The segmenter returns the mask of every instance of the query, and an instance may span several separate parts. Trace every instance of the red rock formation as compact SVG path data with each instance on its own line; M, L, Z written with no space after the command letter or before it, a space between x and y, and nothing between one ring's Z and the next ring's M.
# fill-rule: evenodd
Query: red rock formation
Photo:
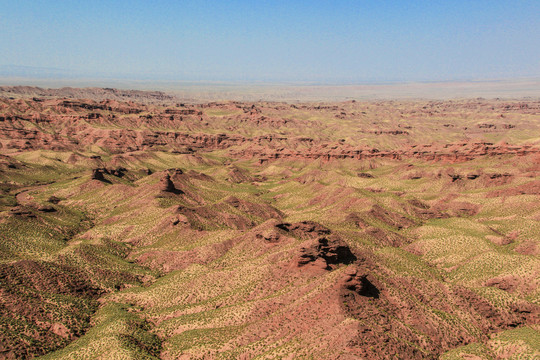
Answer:
M164 192L173 193L177 191L174 184L171 180L171 176L167 173L163 175L163 176L160 180L159 187L159 191Z
M101 182L106 181L105 177L104 176L105 170L103 169L93 169L92 172L91 179L94 180L103 181Z
M350 267L345 273L345 275L342 280L343 284L343 287L356 293L361 296L375 298L379 298L380 291L369 279L369 275L358 270L358 268Z
M299 260L297 261L299 268L307 264L313 263L327 270L332 270L337 264L351 264L357 259L345 242L336 235L329 235L312 240L307 244L300 248Z
M296 223L287 223L277 224L276 227L287 232L293 233L291 234L300 238L312 238L331 234L330 233L330 230L318 223L311 221L303 221Z

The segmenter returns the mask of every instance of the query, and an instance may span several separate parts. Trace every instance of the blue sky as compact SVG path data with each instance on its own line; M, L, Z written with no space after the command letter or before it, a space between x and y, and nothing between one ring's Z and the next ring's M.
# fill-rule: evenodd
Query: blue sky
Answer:
M346 83L383 81L485 79L540 76L540 1L436 1L345 1L341 0L329 1L247 1L241 0L219 1L137 1L50 1L0 0L0 64L62 69L77 75L152 79L231 81L302 81Z

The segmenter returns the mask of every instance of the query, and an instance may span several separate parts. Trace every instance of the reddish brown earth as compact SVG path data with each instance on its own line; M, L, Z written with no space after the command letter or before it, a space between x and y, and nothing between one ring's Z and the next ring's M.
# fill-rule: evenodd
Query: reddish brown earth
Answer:
M187 153L231 148L230 154L237 158L257 158L261 163L278 159L296 160L365 159L381 158L390 159L405 159L410 158L450 163L468 161L479 157L512 155L525 156L540 154L539 148L531 145L513 145L480 141L472 141L441 144L401 144L398 149L383 149L338 141L292 136L278 136L270 132L266 135L248 137L230 132L218 134L208 134L201 131L209 125L210 117L203 112L204 106L180 104L173 108L161 106L137 104L133 102L47 99L43 100L5 99L0 104L0 148L9 151L40 149L71 151L86 149L90 146L98 146L109 152L117 154L136 151L159 150ZM248 127L260 127L258 122L250 123L254 113L245 111L227 121L234 123L248 122ZM455 174L453 180L475 180L480 174ZM290 119L294 127L308 126L306 122ZM238 182L238 171L231 169L231 178ZM262 128L279 128L280 124L269 123ZM506 111L515 110L504 103L498 105ZM467 109L467 104L455 104L457 109ZM243 108L239 103L232 103L233 109ZM291 109L299 107L294 105L280 105L280 109L287 106ZM507 174L495 175L491 179L504 178ZM154 130L155 129L185 129L181 131ZM305 110L321 110L316 105ZM212 108L220 108L221 104L211 104ZM526 113L533 109L519 108Z
M101 89L45 89L16 87L0 89L11 96L0 98L0 242L2 253L0 264L0 359L32 358L66 347L50 356L73 359L92 344L115 344L116 348L89 357L113 358L123 351L131 358L231 358L251 359L272 352L273 358L384 359L435 359L450 350L476 344L492 358L503 359L494 338L511 330L538 329L538 234L540 183L540 147L538 141L540 102L531 100L461 100L449 101L308 103L236 102L181 104L167 94ZM104 317L114 325L112 336L100 327ZM116 304L126 307L107 318L107 309ZM114 323L131 316L125 323Z
M10 265L4 264L0 267L1 296L0 301L0 317L12 319L4 331L18 336L2 336L0 350L3 358L25 358L31 355L39 355L47 352L59 345L64 346L76 337L83 333L90 316L97 306L97 299L102 291L93 286L87 275L81 274L79 269L55 264L29 261L22 260ZM59 311L58 306L46 300L59 295L85 300L78 304L74 303L70 308L62 311L69 322L58 323L54 315ZM33 326L27 327L28 322ZM29 347L27 341L31 343Z

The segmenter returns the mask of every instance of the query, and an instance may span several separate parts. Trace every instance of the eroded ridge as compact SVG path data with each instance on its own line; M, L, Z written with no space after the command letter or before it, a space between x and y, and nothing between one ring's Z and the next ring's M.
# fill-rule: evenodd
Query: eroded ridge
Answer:
M0 359L50 358L205 359L242 358L388 359L394 356L413 359L537 358L539 320L540 158L537 135L540 107L537 101L489 100L313 103L297 104L265 102L179 103L160 93L125 93L102 89L80 91L94 99L62 98L38 89L16 89L0 101Z

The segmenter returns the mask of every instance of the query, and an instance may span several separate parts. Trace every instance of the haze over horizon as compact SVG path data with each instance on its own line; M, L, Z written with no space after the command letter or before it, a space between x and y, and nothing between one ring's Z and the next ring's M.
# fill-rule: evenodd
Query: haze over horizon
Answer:
M138 80L318 82L333 83L348 83L378 81L432 81L540 77L540 4L535 1L507 2L503 1L451 2L417 1L409 2L325 1L251 2L242 0L225 2L213 1L156 1L151 4L143 1L97 1L75 4L45 0L33 1L3 2L0 6L0 40L2 76L20 76L26 72L29 76L109 78Z

